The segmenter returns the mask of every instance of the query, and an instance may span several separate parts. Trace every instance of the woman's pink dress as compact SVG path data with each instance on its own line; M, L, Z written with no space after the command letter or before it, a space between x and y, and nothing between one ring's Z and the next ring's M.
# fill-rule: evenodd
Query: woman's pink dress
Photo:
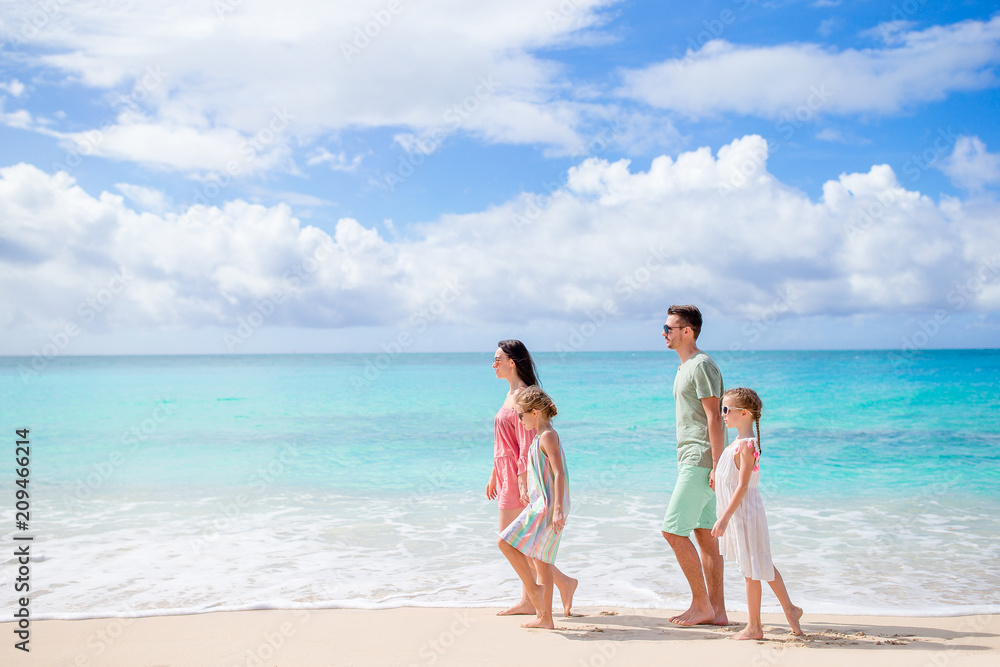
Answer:
M521 501L517 481L518 474L526 474L528 451L536 430L525 430L517 416L516 408L501 408L495 416L495 467L498 496L498 508L503 509L512 509L525 507Z

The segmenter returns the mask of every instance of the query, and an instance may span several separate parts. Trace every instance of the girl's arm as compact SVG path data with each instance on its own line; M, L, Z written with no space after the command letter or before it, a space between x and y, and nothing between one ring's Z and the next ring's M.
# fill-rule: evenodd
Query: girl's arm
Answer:
M739 447L739 477L738 484L726 509L719 517L711 533L715 537L722 537L729 522L741 503L749 486L750 478L756 464L755 453L755 442L749 439L743 441Z
M568 485L557 434L553 430L549 430L541 436L539 444L544 454L548 457L553 475L553 481L552 518L552 528L559 533L565 525L564 498L568 498Z

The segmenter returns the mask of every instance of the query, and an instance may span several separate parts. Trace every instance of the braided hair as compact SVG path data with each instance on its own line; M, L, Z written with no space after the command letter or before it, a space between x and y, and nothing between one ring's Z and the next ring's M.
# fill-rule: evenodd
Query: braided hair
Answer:
M749 410L756 426L758 448L760 448L760 433L759 422L763 406L762 401L759 396L754 390L743 387L737 387L726 391L723 397L730 397L733 401L734 407Z

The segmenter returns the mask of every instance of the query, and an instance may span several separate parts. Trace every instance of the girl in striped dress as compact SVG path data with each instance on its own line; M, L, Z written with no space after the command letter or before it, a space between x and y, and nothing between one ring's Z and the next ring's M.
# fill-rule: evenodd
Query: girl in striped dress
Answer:
M564 525L570 508L569 483L563 450L558 435L549 422L556 414L556 408L549 396L537 386L531 386L520 393L516 400L518 416L524 428L537 431L528 451L528 489L529 503L513 522L500 533L498 545L520 578L536 611L537 618L521 627L555 629L552 614L553 582L553 567ZM533 561L537 575L537 583L528 562L529 557Z

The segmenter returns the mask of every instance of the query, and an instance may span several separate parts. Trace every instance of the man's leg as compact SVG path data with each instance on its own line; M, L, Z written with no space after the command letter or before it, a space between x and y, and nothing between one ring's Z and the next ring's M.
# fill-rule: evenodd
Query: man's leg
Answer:
M681 625L713 624L722 619L721 624L725 624L725 612L722 597L722 565L717 540L710 535L710 530L715 522L715 494L708 485L709 469L691 465L679 464L677 481L661 529L672 548L684 573L692 592L692 601L688 610L670 620ZM693 530L702 550L701 559L689 536ZM706 532L710 542L707 549L701 537L701 532ZM708 527L708 531L696 530Z
M703 574L701 561L693 543L689 537L661 531L664 537L670 545L687 580L692 594L692 602L687 611L668 620L679 625L691 626L710 621L715 618L715 613L710 601Z
M695 625L715 617L714 610L711 605L698 552L689 536L698 525L705 503L705 498L702 487L707 487L708 470L679 463L677 480L660 530L672 549L691 590L692 600L688 610L668 620L681 625Z

